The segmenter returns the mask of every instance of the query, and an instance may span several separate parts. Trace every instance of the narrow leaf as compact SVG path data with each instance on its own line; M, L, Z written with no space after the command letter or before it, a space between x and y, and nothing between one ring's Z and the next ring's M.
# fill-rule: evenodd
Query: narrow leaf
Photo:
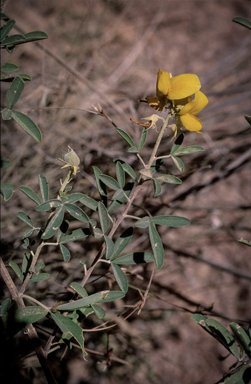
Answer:
M34 191L27 187L23 186L19 187L19 189L28 197L38 205L42 204L40 199Z
M31 136L37 141L40 142L42 141L42 135L40 130L33 120L31 119L26 115L18 111L12 109L12 116L13 118L19 126L23 129Z
M146 141L148 131L146 130L148 129L143 129L140 139L140 141L138 147L138 152L140 152L142 148L143 148Z
M22 282L24 278L23 274L20 269L18 265L14 262L10 262L9 264L10 266L13 270L17 276Z
M94 311L95 315L100 319L103 319L105 317L106 313L103 308L102 308L96 304L94 304L91 306Z
M190 224L190 220L184 217L178 216L167 215L163 215L161 216L156 216L151 218L150 221L151 223L155 224L168 226L173 227L178 227L185 226Z
M96 211L98 206L98 202L90 197L86 195L83 195L81 199L78 201L81 203L94 211Z
M12 184L5 183L3 184L1 184L0 189L1 196L3 197L5 201L9 200L12 196L14 191L14 186L10 185Z
M65 197L67 198L65 198L67 202L72 204L81 200L85 195L81 193L74 193L72 194Z
M121 291L110 291L106 297L102 300L102 303L108 302L112 302L118 299L120 299L124 297L125 295L125 293Z
M171 156L171 158L173 161L175 165L181 173L182 172L183 172L185 167L184 166L184 162L183 164L182 160L175 156Z
M148 216L146 216L140 219L135 223L135 227L140 228L147 228L149 226L150 222L150 217Z
M147 263L152 262L155 260L154 257L151 253L143 252L134 252L115 259L112 263L115 264L130 265L134 265L142 263Z
M107 236L104 236L105 241L106 245L106 259L110 259L110 258L112 255L114 251L114 244L112 240Z
M71 216L72 216L76 219L80 221L85 223L89 223L89 218L85 212L80 208L79 207L69 203L65 203L67 204L64 204L65 209L69 212Z
M91 234L90 233L89 229L84 229L78 228L80 229L73 230L71 234L64 236L61 238L59 240L60 243L63 244L74 241L82 239L87 237Z
M59 313L51 313L52 318L61 330L62 332L70 335L76 339L80 346L82 350L84 356L87 355L87 354L84 348L84 341L82 328L77 324L67 317Z
M156 197L160 195L161 191L162 190L161 185L158 181L159 180L153 179L154 189L154 197Z
M109 224L109 219L106 207L104 205L102 202L99 202L98 205L98 211L100 222L101 228L103 233L105 233L107 231Z
M47 179L44 175L39 175L39 182L40 190L42 198L42 202L47 202L45 201L49 200L49 187Z
M249 337L243 328L238 324L234 322L232 322L229 326L239 343L242 347L248 356L251 357L251 341Z
M134 171L130 165L126 163L122 163L122 166L124 170L131 178L135 180L136 179L136 175Z
M180 156L194 153L199 152L205 151L204 150L204 148L199 146L189 146L178 150L175 152L175 156Z
M114 190L116 190L120 189L120 187L117 181L111 177L107 175L102 174L102 175L99 176L99 178L105 185Z
M13 81L8 91L7 96L7 107L10 109L12 109L19 99L23 91L25 84L25 83L18 75ZM13 117L14 119L14 116Z
M29 282L34 282L32 283L48 279L49 277L50 279L50 275L47 273L41 273L37 275L33 275L30 279Z
M0 163L0 167L1 169L5 169L11 165L11 164L10 160L5 158L1 158Z
M2 71L6 73L10 73L18 70L19 68L16 64L10 63L6 63L0 67L1 71Z
M232 21L241 25L249 29L251 29L251 21L248 20L242 17L236 17L232 19Z
M18 308L16 309L14 317L16 322L21 323L25 326L36 322L43 318L47 315L48 311L40 306L27 306L24 308Z
M75 291L79 296L83 297L83 298L88 296L88 294L84 287L83 287L79 284L75 282L71 283L70 285Z
M128 284L126 276L122 270L118 265L112 263L111 265L114 276L115 279L117 283L122 291L122 292L127 293L128 289Z
M100 169L98 167L94 166L93 165L94 174L96 181L98 190L103 203L104 203L105 206L107 206L107 196L106 185L100 180L99 176L103 174L102 173Z
M64 261L65 262L69 262L69 261L71 257L70 251L62 244L59 244L60 248L60 250L62 254Z
M120 188L123 189L125 185L125 173L121 163L118 160L116 163L116 174L118 182Z
M157 269L159 269L162 267L164 260L164 250L162 242L160 237L156 229L152 223L150 223L149 230L149 235L152 248Z
M43 240L48 239L52 237L56 232L62 223L64 218L64 208L63 206L56 210L55 212L48 224L44 232L41 237Z
M133 229L134 228L130 227L129 228L125 230L117 240L116 240L114 248L114 251L110 259L113 260L120 255L120 254L129 243L132 237L133 233Z
M12 302L10 298L8 298L4 300L1 305L0 310L0 316L5 316L3 315L7 314L7 312L10 307Z
M57 308L59 310L68 311L75 310L80 308L87 307L91 305L102 301L103 297L104 299L109 292L110 291L103 291L96 293L84 298L77 300L73 302L68 303L59 305Z
M151 179L153 174L151 170L149 169L141 169L139 172L144 176L147 178L150 178Z
M49 211L54 208L58 208L62 206L62 201L57 199L52 199L50 200L45 202L41 204L41 200L39 204L35 209L37 210L35 211ZM23 188L27 188L25 187L21 187L18 189ZM24 190L23 192L25 193Z
M116 209L126 201L126 196L128 197L130 194L134 186L134 181L130 180L125 186L123 190L124 190L124 195L118 200L114 201L110 204L108 208L108 212L110 212Z
M0 34L0 41L2 42L9 33L14 26L16 22L14 21L16 20L8 20L3 26L1 29Z
M31 219L28 215L21 211L19 211L16 215L17 217L28 225L33 228L34 226L34 225Z
M115 128L116 130L123 139L132 147L136 147L135 143L134 142L130 136L124 131L122 129L116 128Z
M153 180L158 180L156 181L161 182L173 184L180 184L183 182L178 178L177 177L170 175L165 174L158 176Z

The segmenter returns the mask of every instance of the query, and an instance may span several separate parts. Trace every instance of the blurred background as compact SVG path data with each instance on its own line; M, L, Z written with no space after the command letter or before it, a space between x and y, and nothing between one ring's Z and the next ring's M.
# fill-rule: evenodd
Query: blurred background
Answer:
M185 132L184 145L201 145L206 151L183 158L186 170L181 174L169 161L165 161L164 171L182 179L183 185L165 185L161 195L153 199L151 188L145 190L138 203L143 204L155 215L166 214L183 215L193 221L189 227L179 228L159 227L165 250L165 263L162 269L155 272L151 290L159 299L149 298L140 315L135 314L110 333L85 333L86 346L90 351L85 362L76 347L60 361L64 349L51 354L50 359L55 374L60 383L72 384L155 383L211 384L220 379L234 361L220 345L191 320L191 313L200 308L212 306L222 324L226 325L233 321L242 321L245 328L251 320L251 249L237 242L241 238L251 241L250 213L251 205L250 160L251 130L243 115L251 115L251 31L233 22L234 17L241 16L251 20L251 2L247 0L154 0L76 0L72 1L40 0L7 0L3 11L16 21L16 33L40 30L48 34L49 40L18 46L12 55L2 53L2 61L19 64L20 72L32 75L32 82L26 84L24 92L15 108L27 114L39 125L44 139L39 145L10 120L2 122L1 148L3 157L11 160L12 165L2 172L2 181L13 184L17 188L24 184L39 193L38 174L44 174L50 183L50 198L55 198L60 187L60 181L66 174L60 161L70 144L81 159L81 170L73 180L73 192L81 192L97 199L92 166L98 166L105 174L115 175L113 159L118 157L140 170L140 165L134 155L126 153L127 147L108 120L88 112L100 103L108 116L138 142L142 128L132 123L129 118L139 120L154 113L151 108L138 100L155 94L156 75L159 67L175 76L184 73L198 74L202 85L201 90L209 97L209 105L198 115L203 123L203 135ZM100 245L93 240L87 243L81 242L69 244L73 259L65 265L57 248L51 247L42 257L49 271L56 266L57 274L45 285L38 286L41 299L46 292L56 292L53 281L65 287L82 278L78 260L91 261ZM23 253L21 239L25 226L15 216L17 212L23 210L35 220L34 203L17 189L13 197L2 205L2 249L5 263L20 261ZM130 283L143 289L147 287L152 267L148 265L135 270ZM121 313L129 305L135 304L140 298L138 291L130 289L126 301L117 302L111 313ZM151 250L147 238L141 230L128 251ZM147 161L157 136L151 129L142 156ZM39 369L33 359L25 360L22 369L36 375ZM159 150L159 155L168 154L172 144L171 131ZM2 85L2 108L6 106L7 87ZM97 319L83 327L90 328L99 324ZM89 290L102 288L102 282L93 287L88 285ZM33 383L44 383L41 374Z

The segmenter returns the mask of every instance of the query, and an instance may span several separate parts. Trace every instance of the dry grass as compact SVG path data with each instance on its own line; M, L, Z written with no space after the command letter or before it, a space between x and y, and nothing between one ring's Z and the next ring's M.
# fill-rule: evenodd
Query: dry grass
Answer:
M81 158L82 170L73 182L74 191L94 195L92 166L97 165L105 173L113 174L112 159L118 156L138 168L137 159L131 154L126 154L126 147L107 120L86 112L94 105L99 103L120 128L127 130L137 142L141 129L130 122L129 117L137 120L152 113L147 106L137 100L155 93L156 73L159 67L176 75L183 73L196 73L200 77L203 92L209 97L209 106L199 115L203 122L203 135L186 133L185 145L203 145L205 152L184 159L186 167L182 176L166 161L166 168L185 182L180 186L165 186L161 196L153 200L149 189L141 198L153 214L179 214L191 218L191 227L162 231L166 255L164 267L155 274L151 290L164 300L150 299L139 317L123 322L109 337L112 356L124 360L127 364L114 361L108 370L103 374L104 359L100 365L90 353L86 363L76 351L61 363L56 360L60 355L52 357L55 373L63 383L156 383L210 384L218 380L233 362L230 358L221 362L217 356L227 354L220 346L192 322L189 312L179 311L171 302L194 311L197 304L207 307L213 303L215 311L230 319L251 320L250 299L251 294L250 249L238 243L241 236L250 240L251 185L250 180L250 151L251 131L243 116L251 114L250 100L251 92L250 58L251 46L250 31L230 21L236 16L251 17L250 2L245 0L233 1L166 0L73 1L55 1L9 0L4 10L23 31L42 30L48 33L49 39L38 47L35 43L18 47L11 57L3 55L2 60L18 63L21 73L28 72L34 79L26 88L16 108L27 113L37 122L43 133L43 143L37 144L10 121L2 123L2 156L10 159L12 164L2 175L2 179L17 186L26 185L38 192L37 174L45 174L51 186L51 198L56 195L62 175L60 159L69 144ZM34 218L33 205L21 192L16 191L13 198L2 205L2 237L6 248L5 261L18 260L22 253L21 244L22 228L15 214L22 209ZM74 258L64 267L57 249L53 248L42 258L62 273L54 278L65 285L80 278L79 261L86 253L84 243L70 245ZM85 334L87 348L106 354L106 337ZM146 288L151 269L138 270L144 276L144 280L132 279L133 284ZM142 156L147 158L156 138L156 133L152 130ZM133 249L149 246L143 234L139 233ZM139 298L138 292L130 290L127 303L134 304ZM88 260L94 256L97 244L88 244ZM159 153L164 155L172 143L167 139L166 148L163 144ZM123 303L118 303L116 310L123 310ZM50 291L57 291L52 283ZM225 325L231 320L221 320ZM43 383L42 378L36 383Z

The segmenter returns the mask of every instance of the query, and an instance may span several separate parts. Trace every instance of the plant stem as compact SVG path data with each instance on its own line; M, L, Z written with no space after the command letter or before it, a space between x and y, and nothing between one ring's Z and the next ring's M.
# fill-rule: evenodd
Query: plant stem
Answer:
M64 192L65 189L67 185L71 181L71 177L73 173L73 169L71 167L67 175L65 180L64 181L61 185L61 187L59 191L60 192ZM60 194L59 195L60 197Z

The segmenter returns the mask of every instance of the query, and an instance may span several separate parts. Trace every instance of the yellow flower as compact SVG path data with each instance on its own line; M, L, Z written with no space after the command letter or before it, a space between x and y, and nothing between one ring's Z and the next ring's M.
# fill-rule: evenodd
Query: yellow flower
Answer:
M194 131L198 133L202 133L198 131L202 130L202 122L196 116L208 103L208 98L200 91L199 91L195 93L195 98L184 106L181 109L178 113L177 119L179 124L186 128L186 129L190 131ZM177 103L178 105L178 100Z
M73 174L76 175L79 168L80 160L78 156L74 150L69 146L68 145L69 150L64 156L64 160L61 160L67 164L60 168L63 168L70 167L72 171Z
M160 68L157 74L156 93L156 97L147 97L146 99L149 105L155 109L162 111L165 105L171 100L177 100L186 98L199 91L201 85L198 76L193 74L184 74L172 77L170 73L163 71Z

